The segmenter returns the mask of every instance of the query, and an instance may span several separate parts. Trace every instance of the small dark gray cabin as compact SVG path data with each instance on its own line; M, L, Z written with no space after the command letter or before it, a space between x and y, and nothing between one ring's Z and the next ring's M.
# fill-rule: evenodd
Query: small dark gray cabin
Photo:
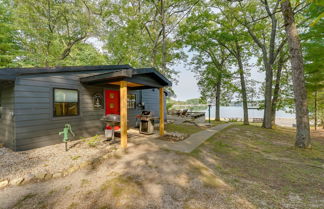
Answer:
M127 113L128 127L132 127L136 126L136 115L140 114L142 110L152 110L155 116L159 116L159 89L167 86L171 86L171 82L153 68L135 69L128 65L107 65L103 66L86 66L64 67L42 68L10 68L0 69L0 143L15 151L19 151L31 149L58 143L62 143L62 137L58 135L66 123L70 123L76 136L75 138L92 136L103 132L103 125L100 119L103 115L111 113L114 114L119 114L119 86L121 81L127 81Z

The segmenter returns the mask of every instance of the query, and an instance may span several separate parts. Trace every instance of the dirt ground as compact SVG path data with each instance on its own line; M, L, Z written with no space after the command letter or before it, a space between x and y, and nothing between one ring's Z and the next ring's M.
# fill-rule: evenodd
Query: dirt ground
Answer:
M57 208L61 209L86 208L92 209L117 208L166 208L171 209L175 208L194 209L219 208L324 208L324 132L314 133L313 146L312 150L300 150L293 147L293 129L278 128L274 130L265 130L258 127L235 125L218 133L189 155L165 150L142 143L137 144L131 143L126 153L121 153L112 158L86 168L64 178L26 185L6 188L0 191L0 208Z
M96 135L96 136L85 138L68 142L68 151L65 151L65 147L64 143L57 144L20 152L15 152L0 145L0 181L7 179L14 179L26 176L30 174L36 175L46 173L58 173L75 166L81 165L83 163L90 160L91 161L108 153L114 152L119 146L119 143L110 145L110 144L103 135ZM205 129L203 128L188 124L180 124L176 125L172 124L166 124L166 131L180 136L185 135L185 138L192 134ZM129 129L128 132L129 140L140 138L146 139L149 137L154 138L159 138L158 130L152 135L139 134L137 129ZM120 140L117 136L116 141Z

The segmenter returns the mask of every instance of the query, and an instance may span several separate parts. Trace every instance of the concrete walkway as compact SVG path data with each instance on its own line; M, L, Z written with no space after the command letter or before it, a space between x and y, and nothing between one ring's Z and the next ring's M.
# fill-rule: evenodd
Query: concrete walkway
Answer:
M188 138L183 141L178 142L174 142L164 141L156 139L147 140L148 143L151 143L163 148L174 151L184 152L185 153L189 153L191 152L212 136L216 133L233 124L229 123L225 123L227 124L221 124L203 131L198 132L193 134Z

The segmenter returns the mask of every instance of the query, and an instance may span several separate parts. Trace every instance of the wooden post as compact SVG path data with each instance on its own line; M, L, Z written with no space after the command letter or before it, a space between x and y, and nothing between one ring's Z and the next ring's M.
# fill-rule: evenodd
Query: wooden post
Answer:
M121 147L123 148L127 148L127 81L121 81L120 84L120 116L121 134Z
M164 88L160 88L159 90L160 106L160 136L163 136L164 134Z

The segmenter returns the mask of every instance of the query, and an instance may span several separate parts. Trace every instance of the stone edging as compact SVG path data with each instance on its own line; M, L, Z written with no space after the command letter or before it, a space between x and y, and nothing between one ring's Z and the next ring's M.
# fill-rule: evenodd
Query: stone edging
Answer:
M19 177L14 179L1 179L0 182L0 190L5 188L9 186L16 186L23 185L31 183L47 181L51 179L53 179L67 176L83 168L90 167L94 167L100 164L101 164L102 161L107 159L113 157L119 156L120 152L120 151L124 151L121 149L116 149L118 150L113 150L113 151L99 157L83 162L78 165L72 166L63 170L64 171L54 173L50 173L44 172L33 174L30 173L23 177Z

